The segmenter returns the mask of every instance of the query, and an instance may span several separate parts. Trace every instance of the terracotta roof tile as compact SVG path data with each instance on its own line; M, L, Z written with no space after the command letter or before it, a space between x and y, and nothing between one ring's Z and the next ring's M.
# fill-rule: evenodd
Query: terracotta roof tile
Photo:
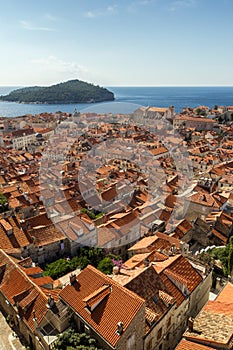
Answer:
M95 304L100 301L111 293L111 285L107 284L99 288L89 295L82 300L86 303L86 304L88 307L92 307Z
M158 237L156 236L151 236L143 238L127 250L130 251L136 251L141 249L145 249L151 247L158 239Z
M183 284L187 286L189 292L192 292L202 281L202 277L189 262L186 258L181 255L176 255L163 262L158 262L154 265L154 269L159 273L164 272L165 275L173 281L177 281L178 283Z
M176 302L177 306L179 306L185 299L185 297L180 290L165 274L166 273L161 273L160 276L167 288L167 291L168 289L170 295L172 295Z
M35 315L37 319L38 324L41 322L47 311L46 302L47 304L47 298L45 294L34 284L30 280L26 274L21 270L19 265L15 263L12 259L3 252L3 250L0 250L1 271L0 274L0 289L3 294L9 301L13 306L17 301L19 304L19 309L18 311L20 316L28 325L33 332L35 327L33 319L34 315L33 310L35 311Z
M188 201L196 203L204 206L216 208L219 208L219 206L213 197L213 196L207 193L198 192L188 197Z
M4 226L2 223L0 226L0 249L9 249L20 248L26 246L30 244L32 240L29 234L19 227L16 218L10 217L6 219L4 219ZM3 224L3 220L1 220L2 222Z
M228 240L228 237L224 236L224 235L214 228L212 230L213 235L219 239L219 240L223 242L223 244L227 244Z
M144 305L144 300L140 298L135 294L126 289L90 265L82 271L78 276L78 278L73 285L67 285L60 293L61 298L68 304L92 327L109 343L115 347L119 339L119 335L116 334L117 326L117 322L123 322L124 329L127 329L131 322ZM105 285L106 284L111 285L111 292L107 295L104 298L99 304L91 313L86 308L85 298L89 298L92 293L96 293L96 291Z
M40 228L36 228L29 231L30 235L36 238L34 244L36 247L39 246L47 245L53 243L61 241L59 240L63 240L67 237L65 235L53 225L49 225L51 226L48 226Z
M190 340L201 342L205 342L205 344L216 344L216 348L232 348L233 344L233 287L231 283L228 283L223 289L218 296L214 301L209 301L204 307L195 319L193 326L194 331L187 329L185 333L185 337Z
M229 303L233 304L233 284L229 282L228 282L219 294L215 300L216 301L218 302ZM232 313L233 315L233 311L232 309Z
M214 348L207 346L196 343L189 341L183 339L175 349L176 350L213 350Z
M132 291L136 293L146 301L146 307L152 311L157 314L159 319L167 312L168 305L164 301L164 295L161 299L158 294L162 291L169 295L169 293L163 281L153 268L153 266L149 267L141 270L141 273L136 276L128 282L125 286ZM170 301L172 304L176 301L171 297Z

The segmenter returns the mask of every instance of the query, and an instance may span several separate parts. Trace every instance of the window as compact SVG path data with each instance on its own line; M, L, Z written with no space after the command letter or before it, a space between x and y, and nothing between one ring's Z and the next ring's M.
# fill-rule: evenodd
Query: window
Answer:
M168 328L171 324L171 316L168 320L167 326Z
M151 350L152 349L153 339L154 338L151 338L148 343L147 346L147 350Z
M158 330L157 339L160 339L162 335L162 327Z
M85 326L83 322L81 320L80 323L80 332L83 333L85 332Z
M162 344L160 344L159 349L160 350L162 350Z

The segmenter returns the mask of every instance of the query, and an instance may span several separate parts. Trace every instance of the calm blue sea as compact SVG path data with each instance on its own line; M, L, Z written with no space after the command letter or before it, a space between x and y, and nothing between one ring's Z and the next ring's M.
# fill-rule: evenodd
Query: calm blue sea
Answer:
M8 116L6 117L21 116L27 114L36 114L44 112L54 112L58 111L67 112L73 112L76 107L79 110L85 110L93 112L99 112L128 113L136 109L138 105L148 106L167 107L173 105L175 106L175 111L180 112L184 106L195 107L199 105L205 105L211 107L215 105L233 105L233 86L231 87L108 87L108 89L114 93L116 98L115 102L94 104L62 104L46 105L24 104L20 104L8 102L0 102L0 116ZM4 95L15 89L17 87L0 87L0 95Z

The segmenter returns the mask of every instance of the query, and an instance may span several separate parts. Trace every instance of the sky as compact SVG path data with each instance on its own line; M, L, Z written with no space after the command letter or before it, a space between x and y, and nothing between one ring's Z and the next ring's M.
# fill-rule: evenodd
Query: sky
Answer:
M42 0L38 1L26 0L0 0L0 26L1 30L0 41L0 86L12 86L49 85L72 79L78 79L104 86L233 86L233 0L68 0Z

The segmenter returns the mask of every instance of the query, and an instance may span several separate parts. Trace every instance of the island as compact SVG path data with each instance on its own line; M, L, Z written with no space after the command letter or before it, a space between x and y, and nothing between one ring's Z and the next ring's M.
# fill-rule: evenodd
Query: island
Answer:
M14 90L7 95L0 96L0 100L3 101L23 103L53 104L61 104L84 103L94 103L98 102L111 101L115 99L114 94L107 89L102 87L98 86L76 79L50 86L46 87L37 86L31 87L27 87Z

